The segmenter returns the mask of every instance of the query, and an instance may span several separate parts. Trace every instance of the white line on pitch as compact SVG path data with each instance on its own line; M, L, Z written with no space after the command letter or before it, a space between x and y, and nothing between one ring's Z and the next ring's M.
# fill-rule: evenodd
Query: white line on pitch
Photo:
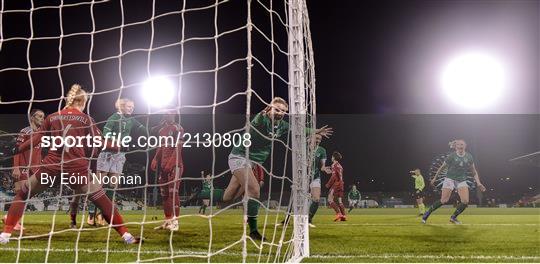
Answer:
M484 259L515 260L535 260L540 259L540 256L499 256L477 255L466 256L460 255L455 256L451 255L424 255L402 254L361 254L357 255L311 255L310 258L319 258L323 259L334 258L367 258L374 259L378 258L387 259L403 258L412 259L435 259L439 258L448 259L475 259L479 260ZM11 247L9 248L0 248L0 251L13 251L36 252L46 252L48 249L34 248L17 248ZM176 250L174 254L185 254L205 256L209 253L206 251L190 251ZM160 250L141 250L140 254L170 254L170 251ZM79 249L78 252L93 253L105 253L108 251L104 249ZM109 253L137 253L137 250L131 249L133 250L108 250ZM70 248L62 249L55 248L48 250L51 252L72 252L75 250ZM229 252L223 252L218 255L241 256L241 253ZM251 256L258 256L258 254L248 254Z

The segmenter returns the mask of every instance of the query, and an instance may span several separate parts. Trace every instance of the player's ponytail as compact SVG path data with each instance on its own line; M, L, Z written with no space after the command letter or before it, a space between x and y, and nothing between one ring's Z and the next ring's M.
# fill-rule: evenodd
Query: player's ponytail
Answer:
M65 99L66 99L66 104L64 108L64 109L73 106L75 102L79 102L86 103L87 99L87 95L84 89L78 84L73 84L70 89Z

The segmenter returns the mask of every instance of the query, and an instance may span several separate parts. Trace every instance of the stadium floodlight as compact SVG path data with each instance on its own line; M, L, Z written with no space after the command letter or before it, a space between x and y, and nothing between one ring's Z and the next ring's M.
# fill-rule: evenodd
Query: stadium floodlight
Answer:
M501 94L504 88L505 78L505 73L502 65L496 58L480 52L465 53L456 57L449 62L445 68L442 75L442 84L445 94L454 102L465 107L473 109L483 108L493 103Z
M149 105L158 108L164 107L170 103L174 97L174 87L171 81L164 77L153 77L145 81L142 88L142 93L144 98Z

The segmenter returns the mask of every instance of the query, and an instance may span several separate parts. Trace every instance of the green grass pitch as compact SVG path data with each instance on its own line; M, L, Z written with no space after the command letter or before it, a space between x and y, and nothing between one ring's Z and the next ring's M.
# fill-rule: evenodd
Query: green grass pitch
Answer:
M320 209L314 220L315 228L310 229L310 246L311 256L303 261L310 262L540 262L540 209L528 208L468 208L460 218L464 225L451 225L448 221L452 208L440 208L429 220L428 224L422 225L415 209L354 209L347 222L332 222L333 215L330 209ZM50 250L47 250L53 213L27 213L25 217L26 236L44 235L19 241L13 240L8 244L0 247L0 262L15 262L19 254L19 262L44 262L48 251L48 262L133 262L137 260L138 245L124 245L113 229L110 234L110 242L107 249L108 228L86 230L80 233L78 246L76 243L78 232L67 230L69 216L60 210L55 218L55 232L50 243ZM210 232L208 219L197 216L189 216L181 219L180 231L173 233L153 230L157 223L144 224L145 243L140 248L139 260L143 261L158 258L158 262L171 262L167 257L185 255L173 258L175 262L207 262L208 245ZM212 253L240 240L243 230L241 210L231 210L212 219L213 236ZM242 242L212 257L211 262L242 262ZM279 241L282 227L274 227L276 215L269 215L266 236L271 238L276 228L278 232L275 241ZM258 262L259 250L248 240L247 262ZM140 222L144 219L141 211L123 212L126 222ZM161 219L161 210L147 210L146 221L150 221L155 215ZM130 233L140 235L140 225L129 224ZM260 262L267 262L268 246L264 246ZM262 209L259 221L261 231L265 220ZM182 214L195 214L195 210L182 210Z

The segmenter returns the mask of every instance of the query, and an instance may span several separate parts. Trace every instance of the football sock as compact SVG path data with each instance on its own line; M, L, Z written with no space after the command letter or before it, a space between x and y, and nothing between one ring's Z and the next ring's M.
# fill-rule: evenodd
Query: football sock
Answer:
M76 223L77 214L78 214L79 201L79 197L74 197L71 202L70 205L70 215L71 223Z
M344 216L346 215L345 208L343 204L344 203L340 203L339 205L340 213Z
M309 215L309 223L311 223L313 218L317 211L319 206L319 202L312 201L311 206L310 204Z
M420 213L420 214L424 214L426 210L425 205L422 203L421 202L418 206Z
M251 199L249 199L247 205L247 221L249 226L250 232L250 233L253 232L257 231L257 220L258 212L260 204L256 201Z
M332 209L335 209L333 210L337 213L335 214L340 214L340 210L338 206L335 202L331 201L330 204L329 204Z
M453 218L457 218L457 216L458 216L467 208L468 204L462 203L460 203L457 207L455 211L452 216Z
M23 214L24 213L25 201L28 197L28 189L25 183L16 195L9 209L3 230L3 233L11 234L15 226L19 221Z
M101 209L104 218L110 225L111 223L115 226L112 227L121 235L122 235L128 231L127 226L123 225L123 221L122 217L118 211L118 209L114 206L109 198L105 194L104 190L100 190L92 194L90 194L89 198L97 207Z
M442 206L442 202L441 204L440 200L438 200L434 202L428 210L429 214L430 214L437 209Z

